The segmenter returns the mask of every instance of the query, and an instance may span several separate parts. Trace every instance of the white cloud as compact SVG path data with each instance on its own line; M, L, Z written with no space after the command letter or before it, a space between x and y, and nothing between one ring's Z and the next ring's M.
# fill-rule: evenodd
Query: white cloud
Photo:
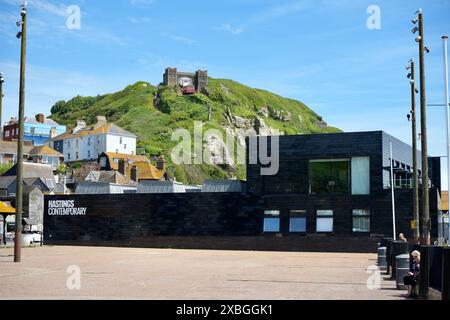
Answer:
M166 32L162 32L160 35L167 38L177 42L185 43L186 44L190 44L190 45L195 43L196 41L189 38L188 38L181 36L171 34Z
M304 10L312 5L317 5L312 1L297 1L293 2L287 3L281 5L275 6L263 11L258 13L253 20L259 21L263 21L282 17L286 15L291 14Z
M233 27L232 25L228 24L224 24L221 28L221 29L231 33L234 35L238 35L244 31L245 30L244 27Z
M149 5L153 4L156 0L129 0L129 3L133 5Z
M147 24L152 22L152 19L151 19L147 17L128 17L128 21L134 24Z

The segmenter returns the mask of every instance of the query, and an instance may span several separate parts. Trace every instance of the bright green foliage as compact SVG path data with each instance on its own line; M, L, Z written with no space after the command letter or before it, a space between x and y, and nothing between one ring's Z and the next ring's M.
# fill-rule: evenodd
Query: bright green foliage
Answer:
M230 126L226 117L228 111L234 116L238 116L253 120L257 117L262 118L267 125L288 134L337 132L341 130L331 127L322 129L317 126L317 122L322 118L300 102L282 97L264 90L250 88L232 80L216 79L210 79L206 92L187 96L180 95L176 88L160 86L155 87L145 82L138 82L116 93L91 97L84 97L78 96L67 102L59 101L52 108L52 119L73 128L77 119L83 119L89 124L94 124L96 115L104 115L110 121L138 136L138 148L145 151L148 156L157 155L164 155L167 161L169 174L176 177L177 181L200 184L205 179L225 179L232 175L245 180L245 166L239 165L233 169L228 166L188 165L174 165L170 158L170 152L177 142L171 140L172 132L180 127L193 132L194 121L204 121L204 129L214 128L224 132L224 126ZM279 114L289 116L290 120L284 121L279 119ZM159 96L157 106L152 105L155 93ZM267 109L269 114L267 118L262 115L262 109ZM212 111L211 121L207 121L210 107Z

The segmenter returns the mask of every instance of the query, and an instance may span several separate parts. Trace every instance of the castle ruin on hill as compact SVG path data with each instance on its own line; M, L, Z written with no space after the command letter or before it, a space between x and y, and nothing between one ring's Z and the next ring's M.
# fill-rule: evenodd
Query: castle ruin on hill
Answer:
M184 72L178 72L177 68L173 68L167 67L163 76L163 85L170 86L175 86L180 84L180 82L185 82L186 80L190 80L195 89L196 92L201 92L207 86L208 82L208 74L207 70L198 70L194 73Z

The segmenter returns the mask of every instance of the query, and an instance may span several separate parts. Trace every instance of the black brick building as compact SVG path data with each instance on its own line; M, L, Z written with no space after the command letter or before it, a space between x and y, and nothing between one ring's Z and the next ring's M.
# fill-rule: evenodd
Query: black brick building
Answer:
M392 142L395 185L396 229L411 238L412 202L411 176L412 172L412 151L410 146L383 132L366 132L288 136L279 136L279 169L277 174L270 176L261 176L261 164L248 164L246 188L242 193L191 193L47 196L45 203L45 242L51 244L128 245L132 246L209 248L285 250L374 251L376 240L383 236L392 236L392 206L390 184L390 142ZM430 158L430 211L432 222L432 236L436 237L436 222L440 185L440 164L438 158ZM85 208L85 215L70 215L70 207ZM273 150L272 138L268 137L269 150ZM247 140L251 144L261 138ZM54 213L67 213L60 216Z

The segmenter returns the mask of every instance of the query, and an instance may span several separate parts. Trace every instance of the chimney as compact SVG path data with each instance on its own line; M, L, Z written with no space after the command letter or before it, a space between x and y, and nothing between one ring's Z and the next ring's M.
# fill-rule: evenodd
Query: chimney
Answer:
M124 159L120 159L119 162L118 166L118 170L122 175L126 176L125 169L125 161Z
M131 180L136 181L134 182L138 182L138 168L135 166L134 165L131 169Z
M37 114L35 117L37 122L42 123L42 125L45 121L45 115L43 114Z
M86 122L83 120L77 120L77 122L76 126L73 130L73 133L75 133L85 128L86 126Z
M96 116L97 125L98 124L103 124L107 123L107 120L105 116Z
M50 139L51 139L57 136L57 133L56 128L52 128L50 131Z
M159 156L156 162L156 166L158 170L162 170L165 171L165 161L164 156L160 156L160 158Z

